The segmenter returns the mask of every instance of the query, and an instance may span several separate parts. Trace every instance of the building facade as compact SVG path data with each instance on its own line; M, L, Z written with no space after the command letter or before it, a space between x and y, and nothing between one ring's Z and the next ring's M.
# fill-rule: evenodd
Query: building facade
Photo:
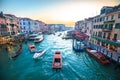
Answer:
M98 16L93 19L93 31L92 36L94 43L98 44L99 45L104 47L110 51L111 51L115 52L120 53L120 5L119 7L115 9L114 7L112 8L111 6L110 9L107 9L106 13L105 11L103 11L103 9L106 10L105 7L101 10L102 11L104 12L101 12L102 14ZM106 7L107 8L109 7Z
M14 35L21 32L20 23L19 18L18 18L14 15L9 14L5 14L6 23L8 34L8 35L12 36L10 35Z
M80 20L82 21L77 21L75 24L75 30L80 30L80 32L83 28L84 20Z
M22 32L27 33L32 32L32 20L29 18L19 18L20 20L20 25Z
M4 36L8 35L6 24L6 22L4 14L1 12L0 15L0 36Z
M120 55L120 5L113 7L106 6L101 9L101 11L99 15L95 16L90 19L89 18L82 21L83 20L76 22L75 26L75 30L80 30L78 31L84 32L91 35L91 39L93 43L94 41L94 43L99 45L105 48L110 51L117 53L119 53Z

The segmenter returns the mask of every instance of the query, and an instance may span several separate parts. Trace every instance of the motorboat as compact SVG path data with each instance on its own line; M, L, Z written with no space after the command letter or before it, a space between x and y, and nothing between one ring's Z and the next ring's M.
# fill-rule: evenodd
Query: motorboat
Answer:
M33 58L36 59L37 59L43 55L47 50L40 50L34 54Z
M29 48L31 52L35 52L36 50L35 45L33 44L29 44Z
M107 64L111 63L110 62L109 60L105 58L105 57L102 53L95 50L89 49L91 48L86 48L86 50L90 56L96 60L97 61L104 65Z
M60 51L56 51L53 58L52 67L54 69L61 69L62 67L62 56Z
M44 39L43 36L44 35L40 35L36 37L35 36L34 41L35 43L40 42Z

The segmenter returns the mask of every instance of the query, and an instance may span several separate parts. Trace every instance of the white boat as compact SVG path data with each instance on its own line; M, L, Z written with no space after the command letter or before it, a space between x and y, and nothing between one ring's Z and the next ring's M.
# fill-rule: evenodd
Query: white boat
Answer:
M35 37L34 42L40 42L44 39L42 34L41 36L40 34L40 36Z
M33 34L29 35L29 40L33 40L39 35L37 34Z
M36 52L33 57L35 59L37 59L43 55L47 50L39 50L41 51Z

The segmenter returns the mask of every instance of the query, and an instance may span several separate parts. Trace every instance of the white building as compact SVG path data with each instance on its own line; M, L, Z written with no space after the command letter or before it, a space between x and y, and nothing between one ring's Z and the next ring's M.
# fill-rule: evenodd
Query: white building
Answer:
M85 20L86 26L86 34L90 36L91 36L93 28L93 18L89 18Z
M32 20L32 27L31 28L33 32L40 32L40 24L38 20Z
M29 18L20 18L20 24L22 31L23 32L27 33L32 32L46 32L47 28L47 26L44 22L37 20L33 20Z
M20 18L20 24L22 31L23 32L27 33L32 32L32 20L29 18Z

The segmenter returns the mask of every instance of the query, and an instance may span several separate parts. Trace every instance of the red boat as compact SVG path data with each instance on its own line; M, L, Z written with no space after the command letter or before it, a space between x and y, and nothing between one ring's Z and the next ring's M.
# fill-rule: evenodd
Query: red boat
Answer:
M29 44L29 48L31 52L35 52L36 50L35 45L33 44Z
M61 69L62 67L62 56L60 51L56 51L53 59L52 68L55 69Z
M91 57L92 57L97 61L104 65L107 64L111 63L110 62L110 61L106 59L104 55L100 52L98 52L95 50L93 50L89 48L86 49L86 50Z

